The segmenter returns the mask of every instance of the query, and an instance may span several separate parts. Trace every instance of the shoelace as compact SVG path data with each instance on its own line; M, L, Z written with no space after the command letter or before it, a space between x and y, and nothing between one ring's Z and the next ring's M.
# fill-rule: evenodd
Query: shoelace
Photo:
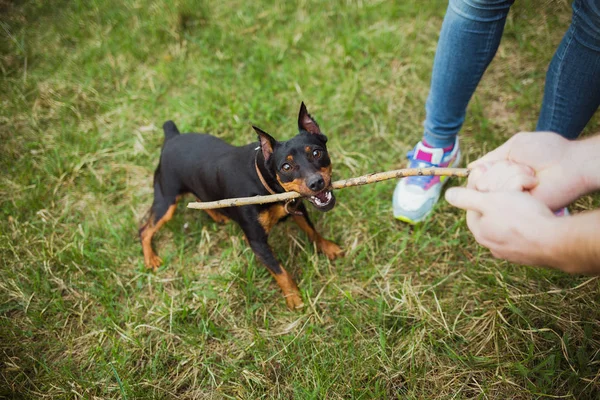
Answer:
M409 168L422 168L437 167L438 165L422 160L418 160L414 158L414 149L407 153L407 157L410 162ZM426 187L435 176L412 176L405 178L408 180L407 183L412 185L416 185L422 188Z

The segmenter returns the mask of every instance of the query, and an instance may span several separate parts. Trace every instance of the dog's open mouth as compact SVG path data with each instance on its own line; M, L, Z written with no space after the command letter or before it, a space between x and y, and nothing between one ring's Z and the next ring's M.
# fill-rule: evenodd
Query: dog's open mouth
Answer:
M322 211L327 211L331 209L335 204L335 198L333 194L330 190L325 190L313 195L308 197L309 201L318 209Z

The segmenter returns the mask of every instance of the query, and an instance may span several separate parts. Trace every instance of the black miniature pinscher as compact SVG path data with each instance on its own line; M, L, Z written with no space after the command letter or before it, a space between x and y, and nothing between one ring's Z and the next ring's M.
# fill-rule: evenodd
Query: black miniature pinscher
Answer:
M153 235L173 216L178 199L186 193L192 193L200 201L212 201L229 198L245 197L295 191L299 193L321 211L328 211L335 206L335 198L330 189L332 166L326 147L327 139L302 102L298 119L299 133L289 141L279 142L262 130L253 126L258 135L259 141L238 148L208 134L180 134L173 121L167 121L163 126L165 137L159 163L154 175L154 200L146 220L139 231L146 267L155 271L162 261L153 250L151 243ZM268 268L283 292L288 308L293 309L302 307L303 303L296 283L275 257L267 241L268 235L275 224L290 215L299 226L328 258L333 259L344 254L339 246L321 236L311 223L305 205L298 199L293 204L282 202L260 205L250 205L206 211L217 222L225 222L230 219L238 223L242 229L249 244L259 260Z

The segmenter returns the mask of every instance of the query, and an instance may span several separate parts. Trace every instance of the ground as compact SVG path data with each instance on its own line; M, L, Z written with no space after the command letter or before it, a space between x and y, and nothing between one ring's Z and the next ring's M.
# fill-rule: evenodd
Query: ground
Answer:
M326 214L310 211L319 231L345 248L347 257L330 263L291 222L276 227L270 240L279 259L297 279L307 306L300 312L289 312L272 278L253 256L236 225L217 225L203 212L186 209L183 200L173 220L157 235L155 244L165 264L155 273L146 271L137 235L138 223L151 204L153 175L163 138L161 124L172 118L183 131L207 131L239 145L256 139L251 123L284 140L295 134L297 110L303 100L328 137L336 180L404 166L406 153L421 136L432 61L446 3L437 1L308 1L290 2L105 0L83 1L0 0L0 308L0 398L300 398L328 399L363 398L598 398L600 390L600 280L495 260L467 231L464 213L441 201L433 217L415 229L393 220L391 212L392 181L337 191L338 206ZM546 67L571 18L567 1L538 0L516 3L509 17L501 47L471 103L460 141L468 163L519 131L533 129L539 109ZM599 206L599 196L586 196L571 207L575 213ZM600 131L597 115L584 134Z

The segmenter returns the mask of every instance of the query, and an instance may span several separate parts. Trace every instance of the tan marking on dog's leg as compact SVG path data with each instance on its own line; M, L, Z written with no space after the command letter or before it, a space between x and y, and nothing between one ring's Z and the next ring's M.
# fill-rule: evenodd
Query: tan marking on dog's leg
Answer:
M167 222L171 219L176 209L177 204L173 204L168 209L161 219L156 224L152 222L154 217L152 214L149 221L142 229L140 233L144 257L144 261L147 268L156 271L162 262L160 258L154 251L152 247L152 238L157 231Z
M299 290L296 284L292 278L284 268L280 265L281 272L277 274L270 271L272 275L281 289L287 305L289 309L294 310L301 308L304 306Z
M203 210L217 223L221 223L219 224L227 223L230 219L224 215L217 211L208 209L207 210Z
M304 216L294 215L293 218L296 223L308 236L310 240L316 243L318 249L324 253L328 258L328 259L333 260L344 255L343 250L335 243L324 238L312 227L310 225Z
M217 223L218 223L222 224L228 222L230 219L218 211L217 210L209 209L205 209L207 210L203 210ZM202 200L196 197L197 202L202 202Z

